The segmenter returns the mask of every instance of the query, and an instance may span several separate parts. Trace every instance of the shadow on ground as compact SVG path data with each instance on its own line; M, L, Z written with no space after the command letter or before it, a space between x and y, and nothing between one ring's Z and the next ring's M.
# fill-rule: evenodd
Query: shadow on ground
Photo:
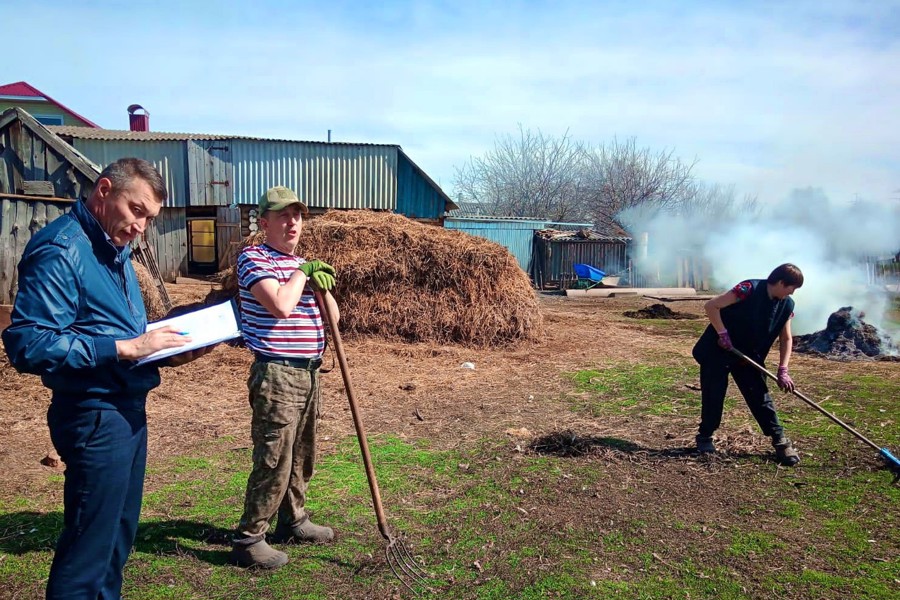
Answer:
M233 531L215 526L209 523L184 520L140 522L134 546L136 551L161 555L191 555L201 561L216 565L226 564ZM0 552L17 555L33 552L52 551L63 526L63 517L61 512L38 513L31 510L0 515ZM186 540L213 546L225 546L228 550L208 550L184 546Z

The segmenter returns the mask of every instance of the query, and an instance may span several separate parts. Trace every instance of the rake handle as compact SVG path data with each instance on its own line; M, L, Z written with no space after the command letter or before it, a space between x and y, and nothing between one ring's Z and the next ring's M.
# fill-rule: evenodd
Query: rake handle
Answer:
M315 296L319 307L333 335L335 349L348 398L351 412L361 452L375 512L377 520L378 528L383 538L390 541L392 537L389 531L383 507L379 488L367 441L364 426L360 415L341 337L336 321L328 309L323 293L318 290L314 290ZM326 290L325 294L331 295Z
M894 463L893 468L900 467L900 462L889 452L887 448L882 448L873 442L850 426L809 398L795 389L790 392L815 409L877 451L887 460ZM730 350L751 365L763 374L777 382L777 376L776 376L735 348Z

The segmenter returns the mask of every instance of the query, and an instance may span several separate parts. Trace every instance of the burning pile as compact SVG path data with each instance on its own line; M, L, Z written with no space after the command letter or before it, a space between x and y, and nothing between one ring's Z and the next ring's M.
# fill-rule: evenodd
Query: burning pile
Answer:
M695 315L674 311L664 305L659 303L655 303L647 307L634 311L627 311L623 313L625 317L640 319L694 319L699 318Z
M506 345L537 338L543 333L543 319L529 280L507 249L495 243L460 232L418 223L399 215L366 211L329 211L325 215L306 221L296 255L323 260L336 267L338 286L333 292L341 310L341 333L373 334L407 340L482 346ZM223 273L223 292L231 296L238 291L234 268ZM258 232L243 241L243 246L265 242L264 233Z
M823 357L838 360L863 360L867 359L892 360L900 350L886 335L880 335L877 328L863 321L864 313L854 314L852 307L843 307L829 316L826 329L810 334L794 337L794 351L819 355Z

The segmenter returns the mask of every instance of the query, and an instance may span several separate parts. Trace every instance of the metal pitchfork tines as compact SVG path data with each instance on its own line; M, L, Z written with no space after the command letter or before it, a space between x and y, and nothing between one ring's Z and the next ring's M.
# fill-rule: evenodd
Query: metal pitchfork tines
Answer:
M393 573L414 595L419 594L412 585L428 586L428 580L431 576L417 562L405 544L402 535L393 535L388 526L382 503L378 484L367 442L364 428L359 412L337 322L329 311L325 299L328 292L315 291L317 303L332 333L336 353L345 387L370 489L379 532L387 542L385 550L386 561Z
M900 479L900 459L893 455L888 448L879 446L832 414L824 409L817 403L795 389L791 392L810 406L815 409L846 430L860 440L879 452L880 456L884 459L888 468L894 475L893 484L897 484ZM735 348L732 348L732 352L766 376L778 382L776 376Z

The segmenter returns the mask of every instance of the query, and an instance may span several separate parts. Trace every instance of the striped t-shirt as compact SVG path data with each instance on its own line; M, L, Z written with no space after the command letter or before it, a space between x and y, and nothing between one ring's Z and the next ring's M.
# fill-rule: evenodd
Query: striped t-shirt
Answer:
M270 356L298 358L320 358L323 352L325 343L324 326L313 292L307 283L300 300L287 319L280 319L272 315L249 291L252 286L263 279L273 278L281 285L285 285L296 270L305 261L293 255L280 252L266 244L245 247L238 257L237 266L243 333L247 346L258 353Z

